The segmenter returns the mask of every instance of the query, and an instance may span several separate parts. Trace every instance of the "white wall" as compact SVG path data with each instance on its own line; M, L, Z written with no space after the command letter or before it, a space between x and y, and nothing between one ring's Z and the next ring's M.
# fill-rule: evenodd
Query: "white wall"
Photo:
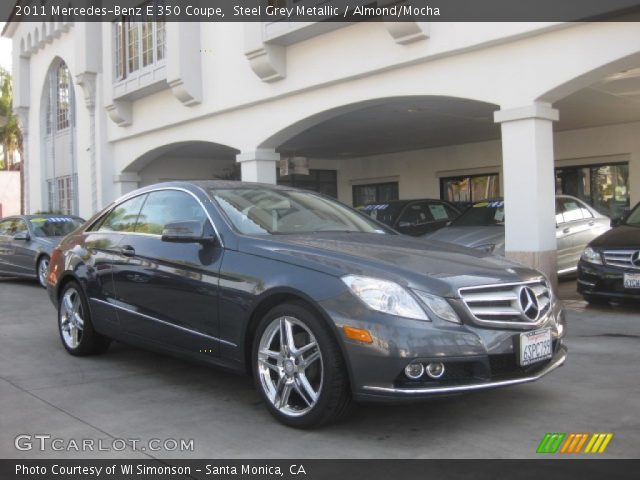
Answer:
M3 217L20 214L21 213L20 196L21 187L20 186L20 172L16 171L0 171L0 204L2 207L0 217Z
M400 199L432 197L440 198L439 178L460 175L502 172L502 156L500 140L486 142L475 143L336 161L317 161L312 165L338 165L338 194L341 201L352 204L352 185L390 181L398 181ZM554 133L554 146L556 166L584 165L615 161L630 161L630 189L632 206L640 200L640 122Z

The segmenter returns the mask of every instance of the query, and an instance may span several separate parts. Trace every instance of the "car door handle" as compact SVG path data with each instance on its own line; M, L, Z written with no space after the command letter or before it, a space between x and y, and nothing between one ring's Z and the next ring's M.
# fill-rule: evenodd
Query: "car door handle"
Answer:
M595 225L595 221L591 220L593 221L589 221L588 224L589 226L593 226Z
M562 231L562 233L566 234L570 233L571 229L567 227L568 228L564 228Z
M126 245L119 248L122 255L127 257L131 257L135 256L135 250L131 245Z

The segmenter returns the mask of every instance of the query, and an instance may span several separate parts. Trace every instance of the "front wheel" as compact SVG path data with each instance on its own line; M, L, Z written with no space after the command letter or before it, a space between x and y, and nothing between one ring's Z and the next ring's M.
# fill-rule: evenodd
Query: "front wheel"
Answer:
M79 284L73 281L65 285L59 299L58 319L59 332L63 345L68 352L75 356L83 356L97 354L106 351L110 343L109 339L101 335L94 330L87 301Z
M36 269L37 277L39 283L43 288L47 288L47 278L49 266L49 256L44 255L38 260Z
M254 342L252 359L255 383L269 410L280 422L293 427L302 428L318 427L338 420L348 412L352 403L347 373L342 354L336 341L326 324L308 309L301 305L289 303L275 307L260 322Z

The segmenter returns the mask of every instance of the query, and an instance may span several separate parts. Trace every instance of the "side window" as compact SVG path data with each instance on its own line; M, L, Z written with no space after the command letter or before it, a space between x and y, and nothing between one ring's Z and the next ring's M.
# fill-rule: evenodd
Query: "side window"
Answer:
M114 208L101 224L97 230L98 231L129 232L134 232L140 211L146 197L146 195L140 195L124 202Z
M582 213L582 217L585 219L588 219L593 218L593 215L586 205L582 203L579 203L579 206Z
M433 217L428 211L425 203L411 203L405 210L402 214L399 220L398 226L418 225L422 225L430 221L433 221Z
M428 206L429 210L435 221L440 221L447 220L453 217L452 213L453 213L451 209L447 205L438 203L430 203Z
M189 194L181 191L173 190L164 190L150 193L140 213L138 223L136 227L136 232L161 235L165 225L169 223L184 221L197 221L204 222L207 218L206 214L200 204Z
M13 235L23 232L28 231L28 229L27 225L25 221L21 219L16 219L14 220L13 231Z
M563 212L563 207L561 201L558 199L556 199L556 224L559 225L565 222Z
M563 216L565 222L571 222L576 221L584 219L583 218L582 210L577 201L570 199L561 199L563 207Z
M11 235L11 230L13 222L13 219L8 219L0 222L0 235Z

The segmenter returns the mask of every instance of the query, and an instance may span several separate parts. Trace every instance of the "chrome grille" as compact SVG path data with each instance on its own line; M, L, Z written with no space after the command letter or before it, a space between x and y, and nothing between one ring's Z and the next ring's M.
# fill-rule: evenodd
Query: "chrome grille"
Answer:
M607 250L603 252L604 261L606 265L632 269L636 270L640 270L640 266L633 263L632 259L637 250Z
M482 324L495 326L502 325L509 325L527 328L541 324L545 319L550 310L552 292L544 279L527 282L498 284L474 287L466 287L459 290L460 297L476 322ZM533 305L537 305L537 314L533 315Z

